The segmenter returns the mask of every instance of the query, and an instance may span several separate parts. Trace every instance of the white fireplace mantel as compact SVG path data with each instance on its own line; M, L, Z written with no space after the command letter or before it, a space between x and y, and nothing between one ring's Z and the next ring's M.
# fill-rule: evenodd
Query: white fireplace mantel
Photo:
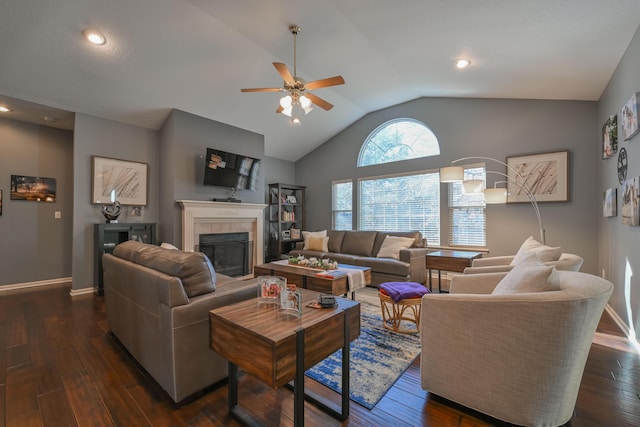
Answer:
M199 223L249 221L254 225L255 238L254 247L255 253L254 259L256 265L263 263L264 257L264 209L267 205L261 204L219 202L187 200L177 200L182 209L182 250L187 251L194 251L199 242L197 233L195 231Z

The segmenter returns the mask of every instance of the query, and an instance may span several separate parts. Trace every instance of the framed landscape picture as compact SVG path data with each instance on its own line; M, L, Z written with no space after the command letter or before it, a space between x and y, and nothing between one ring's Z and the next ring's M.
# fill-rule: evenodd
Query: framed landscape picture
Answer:
M634 93L623 107L621 114L621 129L623 140L627 141L636 135L640 129L638 115L638 101L640 97L640 92Z
M54 202L56 201L56 179L21 175L11 175L11 200L16 200Z
M508 179L507 186L507 203L521 203L530 201L524 188L528 188L535 197L537 202L557 202L568 201L569 161L569 151L564 151L546 153L506 158Z
M122 205L127 205L146 206L148 202L148 164L139 162L128 161L124 160L92 156L92 190L91 203L96 204L110 204L117 200Z

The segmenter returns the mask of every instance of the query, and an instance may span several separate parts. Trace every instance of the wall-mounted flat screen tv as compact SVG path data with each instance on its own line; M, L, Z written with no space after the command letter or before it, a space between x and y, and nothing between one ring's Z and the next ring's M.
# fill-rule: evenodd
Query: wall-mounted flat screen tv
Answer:
M256 191L260 159L259 159L211 148L207 148L205 162L204 185L216 186L230 188Z

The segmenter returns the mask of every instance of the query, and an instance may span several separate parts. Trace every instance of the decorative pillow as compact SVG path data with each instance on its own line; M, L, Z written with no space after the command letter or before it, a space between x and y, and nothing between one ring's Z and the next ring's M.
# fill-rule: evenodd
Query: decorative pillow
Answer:
M386 236L379 251L377 255L378 258L388 258L399 259L399 253L401 249L406 249L410 247L416 239L412 238L391 236Z
M562 253L561 247L552 247L544 245L535 240L531 235L522 245L509 265L516 265L531 255L535 255L538 260L542 262L550 262L559 260Z
M177 247L169 243L165 242L164 242L159 246L166 249L176 250L180 250Z
M309 237L305 244L306 244L305 249L316 251L328 252L328 245L329 237Z
M302 233L304 241L304 245L303 249L305 250L309 249L308 244L309 246L309 238L312 237L318 238L319 237L327 237L327 233L326 229L321 231L314 232L306 231L302 231Z
M520 293L553 291L559 289L559 277L557 272L555 266L548 266L536 259L535 255L531 255L514 266L497 285L491 294L498 295Z

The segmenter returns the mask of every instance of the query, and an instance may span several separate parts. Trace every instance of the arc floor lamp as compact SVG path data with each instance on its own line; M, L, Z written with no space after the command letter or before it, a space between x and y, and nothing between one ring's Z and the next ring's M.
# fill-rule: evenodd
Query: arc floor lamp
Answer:
M490 157L475 156L473 157L465 157L452 161L451 166L440 168L440 182L450 183L451 182L462 182L465 192L484 192L485 203L490 204L503 204L507 202L507 188L498 187L498 184L503 184L510 183L522 190L533 207L538 220L541 242L546 245L546 234L537 201L525 178L514 168L506 163ZM483 190L483 180L464 180L464 166L454 166L458 163L466 161L475 161L482 160L495 162L504 166L514 174L514 179L505 173L494 171L486 171L487 174L494 174L502 176L507 179L495 182L493 188L486 188Z

